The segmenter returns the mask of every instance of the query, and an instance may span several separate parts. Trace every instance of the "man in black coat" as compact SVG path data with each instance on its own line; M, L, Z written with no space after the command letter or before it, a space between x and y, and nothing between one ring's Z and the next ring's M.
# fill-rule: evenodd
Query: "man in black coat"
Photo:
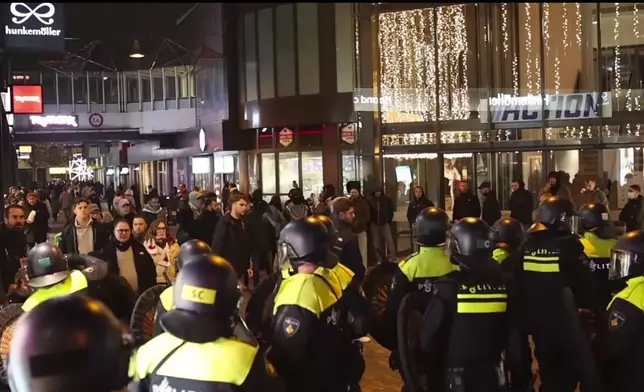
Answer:
M394 208L392 199L385 195L380 188L372 193L371 198L367 201L369 202L371 223L370 227L371 233L371 242L376 252L376 257L378 262L390 261L395 263L396 257L396 251L391 230L391 224L394 214Z
M469 188L469 184L465 181L460 183L460 194L454 199L453 214L453 221L456 222L467 217L472 217L479 218L481 215L481 206L478 197L471 192Z
M483 198L481 219L487 223L491 226L499 219L501 218L501 211L499 203L497 199L496 194L491 188L490 182L486 181L480 184L479 189Z
M518 221L527 229L532 223L532 217L534 205L534 201L532 193L525 189L525 183L521 180L514 180L511 185L512 193L509 199L509 207L511 214L511 218L512 218Z

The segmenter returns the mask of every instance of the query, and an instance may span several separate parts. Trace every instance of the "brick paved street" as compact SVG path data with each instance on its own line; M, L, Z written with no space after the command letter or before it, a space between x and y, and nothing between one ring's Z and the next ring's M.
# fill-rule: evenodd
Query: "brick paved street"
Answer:
M390 370L388 363L389 351L384 348L374 341L364 345L364 354L366 362L366 371L363 377L362 384L362 392L378 392L383 391L392 392L396 392L400 391L402 384L400 376L397 372Z

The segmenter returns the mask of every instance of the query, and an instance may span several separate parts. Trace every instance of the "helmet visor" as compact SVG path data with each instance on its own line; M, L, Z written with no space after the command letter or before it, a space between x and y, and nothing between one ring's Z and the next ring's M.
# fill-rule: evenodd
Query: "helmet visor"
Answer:
M611 256L609 270L609 279L614 280L624 278L629 276L629 271L632 264L636 261L635 258L636 256L629 252L625 252L620 250L611 250Z

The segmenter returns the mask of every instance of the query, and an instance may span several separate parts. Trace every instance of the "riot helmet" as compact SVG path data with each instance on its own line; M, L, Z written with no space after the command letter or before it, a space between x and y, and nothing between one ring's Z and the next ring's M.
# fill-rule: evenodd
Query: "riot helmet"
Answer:
M36 245L28 252L27 259L27 272L29 280L28 285L34 288L39 288L51 286L64 280L68 277L70 273L67 268L66 260L64 255L58 247L47 243L41 243Z
M201 240L196 239L192 239L182 244L180 248L179 254L177 260L177 269L180 270L184 266L186 261L192 258L192 256L199 255L207 254L211 253L211 249L209 245L205 242Z
M181 339L197 343L209 342L230 335L233 318L236 314L241 294L237 280L237 275L230 263L223 258L212 254L202 254L193 256L184 262L184 266L179 272L173 288L173 301L175 308L161 317L161 326L167 332Z
M490 240L490 228L487 223L478 218L470 217L462 219L453 225L447 236L446 247L446 252L450 257L450 261L454 264L461 266L461 269L469 270L478 268L476 264L486 265L486 263L492 260L492 254L494 247L492 240Z
M490 235L490 239L498 246L502 248L506 248L506 250L515 251L525 242L526 238L525 230L520 222L512 218L502 218L497 220L491 228Z
M580 220L580 229L583 231L587 231L592 230L605 225L609 222L609 212L607 208L604 204L598 203L589 203L582 206L579 211L578 215Z
M609 270L609 278L614 280L624 278L629 278L644 275L644 230L636 230L627 233L619 237L615 246L611 251L611 258Z
M434 207L429 207L422 210L415 219L414 230L415 241L422 246L431 247L435 247L445 243L447 234L447 230L449 230L449 219L447 215L442 209Z
M290 262L295 268L304 263L309 263L318 265L327 268L333 268L337 263L337 258L330 256L331 244L328 232L324 223L319 219L315 217L307 217L305 218L292 220L282 229L278 243L278 248L280 265Z
M17 322L10 345L8 371L11 390L17 392L32 392L87 391L108 392L125 388L129 382L128 371L130 359L133 348L132 338L108 309L100 302L85 296L64 296L47 301L22 316Z
M569 200L556 196L552 196L545 199L538 207L535 221L541 223L549 229L561 231L571 232L572 228L572 218L574 214L574 206Z

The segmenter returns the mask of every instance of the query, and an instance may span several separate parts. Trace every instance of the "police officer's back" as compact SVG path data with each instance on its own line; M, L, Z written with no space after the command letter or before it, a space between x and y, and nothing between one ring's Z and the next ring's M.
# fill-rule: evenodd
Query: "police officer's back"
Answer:
M140 348L132 358L131 369L134 380L129 390L146 391L170 390L219 391L256 391L273 390L276 379L272 365L266 361L255 340L232 338L241 295L234 269L225 259L212 255L196 255L197 260L185 261L174 285L174 308L161 318L162 327L166 332L154 338Z
M443 210L433 207L429 207L420 212L415 221L415 241L419 246L419 250L400 262L394 275L385 310L387 316L388 328L391 332L389 338L391 347L396 347L396 321L398 309L405 295L411 292L416 292L431 296L434 280L453 271L454 266L445 252L445 244L447 232L449 228L449 218Z
M583 205L579 211L581 242L584 248L584 252L589 260L588 267L592 273L594 285L597 294L598 306L598 310L603 311L612 297L613 291L613 285L609 283L608 274L609 269L611 252L617 241L616 233L609 219L609 211L605 205L598 203L591 203Z
M126 334L118 321L102 303L84 296L66 296L49 300L20 318L15 328L10 348L8 373L11 390L15 392L85 392L89 391L104 392L116 391L128 386L128 367L131 350L131 338Z
M492 258L493 244L489 237L489 225L477 218L465 218L454 224L448 236L447 245L451 262L459 266L459 271L452 272L434 282L434 295L429 299L421 333L421 341L425 349L434 356L441 356L447 371L442 380L449 391L483 391L490 392L503 390L504 381L498 374L504 374L500 366L501 354L507 344L507 324L508 296L498 263Z
M548 198L541 203L537 211L537 225L532 228L525 246L523 260L515 271L515 285L520 303L522 329L531 335L535 346L535 355L539 363L540 375L544 391L572 391L580 380L586 388L590 388L595 384L594 377L596 370L591 351L579 318L578 308L589 309L596 309L597 305L594 294L591 272L588 268L588 262L578 237L571 233L571 221L574 211L572 204L567 200L554 196Z
M27 265L28 285L35 290L27 299L22 307L23 311L30 311L40 304L50 299L71 294L90 294L90 280L99 280L107 275L107 266L105 262L88 256L76 256L83 262L89 264L85 270L75 270L69 271L67 260L58 247L45 243L40 243L30 250L27 257Z
M600 358L608 362L606 378L608 391L632 392L644 390L644 375L640 366L644 361L644 305L644 231L633 231L620 236L613 250L610 265L610 278L616 280L625 280L627 286L614 297L607 309L608 317L600 335L601 345Z
M198 255L209 254L211 250L210 246L203 241L194 239L183 243L180 248L176 266L178 271L182 268L186 261L193 260L198 260L198 258L192 257ZM163 332L160 321L163 315L173 308L173 297L174 293L173 286L169 286L159 295L159 302L156 309L156 317L153 332L153 336L157 336Z
M274 330L270 355L279 373L285 380L289 389L293 391L327 391L346 390L347 386L344 379L344 363L342 355L346 349L347 339L345 328L338 324L342 322L340 303L343 293L342 284L335 274L327 272L337 264L337 258L330 257L331 246L326 226L315 216L291 221L281 232L279 242L280 258L288 260L297 273L285 279L280 285L275 299L273 323Z

